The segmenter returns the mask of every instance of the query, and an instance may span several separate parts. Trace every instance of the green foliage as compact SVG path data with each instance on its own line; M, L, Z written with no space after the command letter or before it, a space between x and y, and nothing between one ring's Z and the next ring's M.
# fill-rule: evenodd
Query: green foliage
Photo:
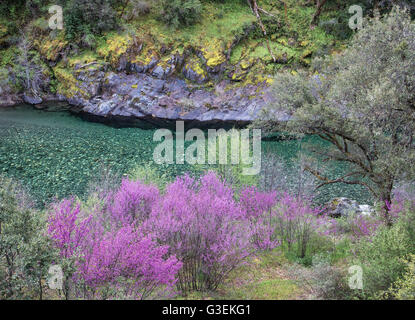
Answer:
M56 255L45 235L44 227L47 225L43 215L38 212L33 211L30 207L30 203L27 197L18 185L11 180L0 176L0 298L14 299L29 298L38 298L42 299L43 289L43 282L47 275L48 269Z
M366 298L378 298L384 296L395 281L402 277L406 271L407 267L403 259L407 258L409 254L414 253L415 243L411 240L407 231L407 225L402 221L389 228L383 225L379 230L371 239L362 240L355 248L356 254L356 263L362 267L363 271L363 290L362 295Z
M202 3L198 0L161 0L162 11L161 14L161 19L170 27L175 29L182 25L184 26L188 26L196 23L201 14L202 10Z
M408 259L404 261L407 267L407 271L405 273L402 278L398 279L393 285L389 292L390 295L395 298L401 300L415 300L415 254L411 254Z
M346 272L341 268L336 266L332 266L326 256L322 255L314 255L311 267L307 268L300 265L294 265L289 267L289 270L295 279L297 283L307 288L312 298L317 299L330 299L328 300L345 299L350 298L351 292L347 284L347 279Z
M139 165L133 168L128 175L130 180L135 181L140 181L146 184L151 184L157 186L159 190L163 191L168 183L173 180L167 176L169 175L159 173L153 165L152 167L149 163L145 165Z
M346 175L333 177L324 176L322 185L333 183L360 184L368 188L376 199L390 201L391 193L394 183L403 176L409 177L413 173L415 155L412 137L415 131L414 111L415 91L415 25L411 20L407 12L395 8L390 14L382 18L377 17L365 22L365 27L357 33L350 45L343 53L315 62L316 71L310 78L306 72L297 75L285 74L276 77L273 90L277 103L270 108L263 118L275 130L318 135L329 142L333 148L323 154L328 160L349 163L350 167ZM276 110L293 115L291 121L277 122L273 115ZM318 176L324 174L310 164L311 170Z
M16 47L10 47L10 48L3 50L0 53L0 65L1 67L8 66L13 66L15 62L15 58L18 53L18 51Z
M317 256L323 256L332 264L345 260L350 256L350 243L348 240L344 240L336 242L329 237L321 235L317 233L313 233L307 245L307 249L303 258L299 253L301 248L298 243L294 243L290 248L286 245L281 246L281 250L282 250L285 256L289 261L300 264L304 266L308 267L312 266L314 257Z
M111 5L112 0L71 0L65 8L64 12L65 30L67 39L71 40L78 39L78 40L85 39L87 44L92 44L92 35L102 34L102 32L114 29L116 25L116 19L115 12Z

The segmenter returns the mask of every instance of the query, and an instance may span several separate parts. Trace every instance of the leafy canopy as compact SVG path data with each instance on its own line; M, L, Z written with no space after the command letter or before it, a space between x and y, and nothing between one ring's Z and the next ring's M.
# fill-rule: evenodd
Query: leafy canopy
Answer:
M331 144L329 150L312 150L329 161L342 161L350 164L350 170L345 176L329 177L310 165L307 169L316 175L321 182L321 186L334 183L361 184L368 188L377 199L390 201L391 191L396 180L412 177L415 160L414 139L415 120L415 25L411 20L408 12L396 7L387 15L382 18L378 17L364 22L364 28L355 35L348 49L331 57L314 61L314 74L310 76L303 72L297 75L283 74L277 77L273 89L276 102L269 107L264 114L265 126L274 130L287 131L293 133L317 135ZM289 121L277 121L276 115L282 112L288 116Z

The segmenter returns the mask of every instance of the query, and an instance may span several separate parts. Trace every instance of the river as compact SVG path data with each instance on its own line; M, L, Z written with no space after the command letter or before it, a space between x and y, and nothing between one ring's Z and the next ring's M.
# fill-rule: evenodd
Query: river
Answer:
M157 142L153 142L153 135L156 128L150 130L128 127L119 128L103 124L86 121L53 104L44 110L38 110L26 105L0 109L0 173L17 179L24 185L38 202L42 206L55 199L74 195L83 196L88 186L89 182L98 176L104 168L110 168L119 175L126 174L137 165L143 165L152 161L154 148ZM282 141L262 141L262 149L264 154L271 153L279 155L288 173L290 167L298 161L298 150L302 147L298 140L286 140ZM362 203L368 203L369 197L366 191L357 186L332 185L322 188L319 197L319 202L323 202L337 196L345 196L357 200ZM182 165L159 165L155 167L158 172L172 178L195 169L191 166L186 164ZM319 144L322 148L326 147L322 141L317 141L313 138L310 143ZM337 165L333 170L345 170L341 165Z

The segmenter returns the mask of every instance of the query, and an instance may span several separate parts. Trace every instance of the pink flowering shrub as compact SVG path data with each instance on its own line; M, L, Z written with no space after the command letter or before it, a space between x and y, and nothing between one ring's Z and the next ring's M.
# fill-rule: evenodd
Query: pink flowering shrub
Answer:
M233 190L221 182L215 174L211 172L201 178L199 182L187 176L178 179L167 187L165 195L153 209L151 217L147 222L145 227L152 230L160 241L169 246L170 253L176 255L179 260L183 262L183 268L179 271L178 282L178 287L183 293L192 290L215 290L230 271L241 264L253 250L251 243L251 232L249 226L243 220L243 212L234 198Z
M90 218L83 219L81 213L80 204L78 203L73 199L66 199L52 206L50 210L52 214L50 214L48 222L48 234L59 251L61 259L60 263L62 266L65 275L63 283L63 289L66 299L68 299L70 295L71 282L70 280L75 272L74 265L78 257L82 255L82 249L81 249L85 239L89 232L89 226Z
M88 287L93 289L93 293L101 292L101 298L107 298L107 293L109 288L122 288L123 296L127 297L143 299L148 298L153 292L153 288L160 286L165 286L164 292L169 290L176 282L175 276L182 265L174 256L169 256L165 259L167 255L168 247L159 245L149 236L144 236L138 231L129 226L121 228L113 233L107 233L98 241L91 242L85 250L87 253L79 263L77 277L83 281Z
M174 285L184 293L194 290L215 290L232 270L244 263L249 255L258 250L270 250L282 244L290 248L295 243L300 255L304 256L312 233L318 231L325 218L319 215L319 210L312 208L309 201L274 192L260 192L254 187L247 187L237 193L213 172L208 172L197 180L186 175L178 178L167 186L163 194L154 186L124 179L117 191L108 191L98 205L82 210L80 205L73 200L65 200L53 207L50 213L49 234L61 252L62 257L73 259L74 272L71 277L84 296L104 299L117 297L120 291L126 297L144 299L161 292L168 292Z
M120 215L122 225L113 220L104 224L101 215L106 212L97 212L87 218L83 218L86 214L81 212L80 205L76 203L74 199L69 199L53 206L50 212L49 225L49 235L60 250L63 264L70 259L72 268L69 273L65 268L66 281L65 286L67 299L69 295L69 280L72 280L74 289L83 293L84 298L91 297L104 299L113 298L120 292L126 297L143 299L149 297L158 288L162 287L168 290L176 283L176 275L182 264L173 256L167 255L168 247L159 245L151 236L140 233L133 222L129 225L125 223L124 216Z
M383 224L381 220L373 217L371 217L360 215L355 215L350 223L351 227L351 235L353 240L357 240L363 237L368 237L373 236L379 227Z
M385 201L386 208L387 208L390 219L394 224L398 219L407 214L408 211L415 211L415 200L413 194L411 193L408 194L398 190L394 194L394 196L391 202Z
M297 197L293 197L286 193L281 195L281 196L275 208L276 231L281 239L282 243L286 245L290 252L293 248L293 244L295 244L297 249L297 253L300 258L304 258L310 241L313 234L320 234L324 233L324 226L329 225L329 219L321 214L320 208L313 208L309 200Z
M147 219L151 212L153 206L159 199L159 191L157 187L150 185L144 184L139 181L131 181L126 178L122 180L120 188L113 195L109 197L109 211L116 220L117 221L123 224L140 223Z
M54 241L56 247L60 250L60 254L62 258L71 258L76 254L89 231L88 227L89 219L80 219L81 214L80 204L78 203L73 199L67 199L53 206L51 210L54 213L49 216L49 221L48 232L50 236Z
M298 254L301 258L305 256L308 244L313 233L317 232L321 233L324 232L323 226L329 225L329 219L320 214L319 208L313 208L310 201L297 197L293 197L286 193L281 194L278 196L276 192L264 193L258 191L253 187L249 187L241 191L240 202L245 211L247 219L252 223L254 232L253 235L256 246L261 249L272 249L279 245L285 245L290 252L295 243L298 249Z
M257 249L264 250L270 250L280 245L280 237L275 231L276 227L275 224L275 212L273 209L277 202L277 197L276 192L271 192L267 193L258 191L256 187L247 187L241 191L240 198L240 204L244 212L244 216L250 223L252 231L252 240Z

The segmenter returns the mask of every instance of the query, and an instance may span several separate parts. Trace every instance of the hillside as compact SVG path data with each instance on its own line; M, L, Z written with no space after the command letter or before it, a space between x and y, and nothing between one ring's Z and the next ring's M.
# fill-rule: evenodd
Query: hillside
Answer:
M182 108L174 117L195 108L203 108L194 118L200 120L202 114L217 109L228 111L227 105L237 113L252 112L265 103L261 98L275 73L285 69L295 74L299 69L309 68L312 57L327 55L342 49L352 32L347 26L347 9L343 1L334 1L326 5L315 25L311 25L317 7L309 1L260 1L262 12L260 23L246 1L202 1L202 7L195 22L174 26L174 22L166 23L163 1L113 1L111 10L116 23L99 31L93 31L77 22L74 31L68 4L64 11L64 30L51 30L48 25L50 15L40 1L32 1L32 7L19 7L17 3L3 10L0 26L0 76L2 105L14 104L22 100L32 103L53 99L66 100L75 105L88 106L88 101L106 91L123 95L125 90L141 89L145 97L140 100L141 105L147 104L161 83L153 80L179 79L185 82L175 83L158 98L164 98L164 104L153 106L151 112L135 105L140 110L132 115L155 113L159 118L168 117L163 110L178 107ZM116 84L116 88L104 88L112 80L109 76L112 72L123 75L132 73L133 79L121 77ZM129 110L112 111L112 115L130 115ZM137 94L128 91L130 104L137 100ZM134 81L135 75L146 75L145 80ZM191 96L191 92L202 89L203 95ZM28 76L23 71L21 66L26 66L31 70ZM250 120L250 116L238 117L230 116L239 120ZM245 98L244 107L239 107L237 102ZM94 104L90 109L107 109ZM237 101L226 103L234 96L238 97ZM254 106L249 100L259 98ZM267 33L266 37L261 27L262 23ZM122 88L122 83L128 83L128 87ZM11 21L10 16L20 17ZM203 100L203 106L196 103Z

